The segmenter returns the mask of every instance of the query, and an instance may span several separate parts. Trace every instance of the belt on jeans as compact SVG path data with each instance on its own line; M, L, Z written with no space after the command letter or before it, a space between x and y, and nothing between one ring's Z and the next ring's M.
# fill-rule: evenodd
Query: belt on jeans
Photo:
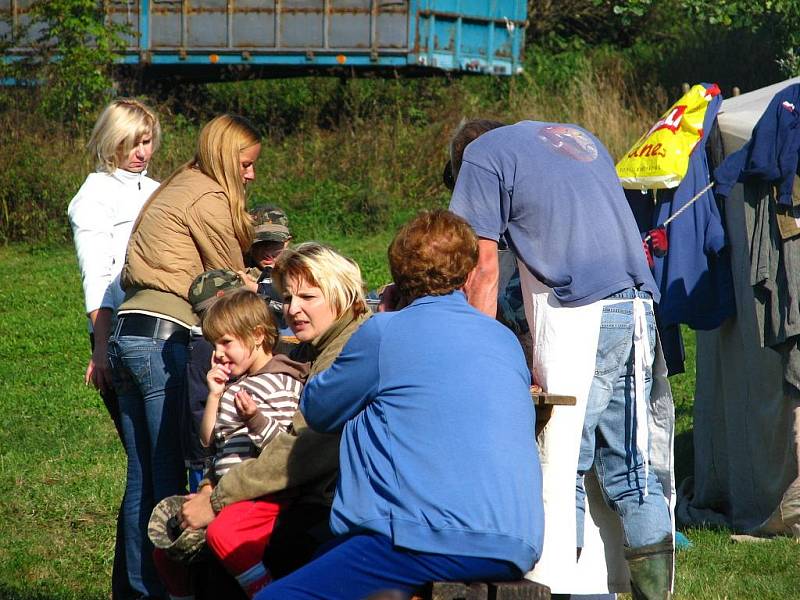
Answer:
M128 336L146 337L183 344L189 344L190 330L182 325L166 319L139 313L131 313L119 316L115 334L117 337Z
M646 300L652 300L652 295L650 292L631 287L619 291L608 296L603 299L626 299L631 300L637 297Z

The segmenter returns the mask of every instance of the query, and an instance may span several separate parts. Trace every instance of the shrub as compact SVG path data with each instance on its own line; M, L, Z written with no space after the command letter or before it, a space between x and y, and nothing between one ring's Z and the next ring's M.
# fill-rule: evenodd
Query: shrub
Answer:
M30 6L30 23L27 30L14 32L18 36L28 36L32 43L32 53L15 66L15 76L24 81L37 83L32 89L39 97L37 112L48 120L86 125L98 107L106 103L113 93L113 80L110 75L114 60L124 45L121 35L125 30L122 26L105 22L103 3L92 0L37 0Z

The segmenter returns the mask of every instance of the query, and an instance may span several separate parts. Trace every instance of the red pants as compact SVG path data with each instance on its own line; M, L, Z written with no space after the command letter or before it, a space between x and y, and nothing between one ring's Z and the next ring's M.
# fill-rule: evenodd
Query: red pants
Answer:
M262 558L273 531L277 517L284 504L263 498L235 503L224 507L207 529L206 534L206 544L223 564L227 571L239 581L245 591L254 583L260 588ZM171 596L190 596L193 592L188 567L170 559L163 550L155 549L154 556L157 571Z
M264 551L271 537L277 517L284 505L266 498L238 502L224 507L207 529L206 540L209 547L220 560L229 572L235 576L251 568L254 564L261 563Z

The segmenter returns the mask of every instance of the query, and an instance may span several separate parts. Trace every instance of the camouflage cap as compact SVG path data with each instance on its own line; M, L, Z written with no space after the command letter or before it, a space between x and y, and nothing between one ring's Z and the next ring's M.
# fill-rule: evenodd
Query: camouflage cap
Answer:
M219 297L225 294L226 291L237 289L244 286L244 282L238 274L232 271L224 269L214 269L203 273L196 277L189 288L188 299L191 304L193 309L197 314L201 314Z
M286 215L282 210L275 206L262 205L253 208L249 212L253 218L254 232L254 243L265 241L272 241L285 242L291 238L288 219Z
M187 497L178 495L165 498L158 503L153 510L148 525L148 536L155 547L163 550L172 559L185 564L190 564L201 558L205 543L206 529L181 529L178 522L179 511Z

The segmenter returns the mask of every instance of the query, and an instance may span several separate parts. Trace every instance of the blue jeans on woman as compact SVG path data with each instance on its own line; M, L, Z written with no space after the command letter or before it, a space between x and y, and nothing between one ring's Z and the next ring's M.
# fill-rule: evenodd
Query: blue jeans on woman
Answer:
M604 306L601 320L594 376L588 397L579 457L576 488L577 546L583 547L585 503L584 475L593 467L606 502L621 517L626 547L637 548L660 542L672 535L670 512L660 483L651 469L645 477L645 460L636 444L637 421L642 419L647 426L647 414L637 414L635 393L634 298L651 299L650 294L633 289L628 289L608 297L621 301ZM656 328L652 305L648 303L644 305L650 360L644 372L645 399L649 401L652 379L652 358L655 348Z
M179 424L185 369L188 353L186 345L148 337L121 336L110 338L109 353L115 388L119 398L122 429L127 456L127 480L122 509L126 567L130 585L140 594L146 596L165 596L164 589L156 573L152 559L152 545L147 536L148 521L155 504L167 496L185 493L186 474L180 445Z

